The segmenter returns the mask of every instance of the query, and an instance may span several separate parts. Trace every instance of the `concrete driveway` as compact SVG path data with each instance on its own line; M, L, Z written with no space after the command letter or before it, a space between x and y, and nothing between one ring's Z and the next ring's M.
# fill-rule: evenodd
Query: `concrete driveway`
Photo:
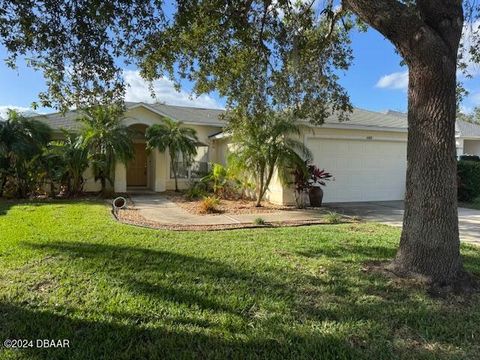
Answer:
M339 213L354 216L358 216L363 219L401 227L403 219L404 207L403 201L388 201L384 202L370 202L348 203L336 203L326 204L325 206ZM471 209L458 208L459 218L460 237L462 241L468 242L480 245L480 211Z

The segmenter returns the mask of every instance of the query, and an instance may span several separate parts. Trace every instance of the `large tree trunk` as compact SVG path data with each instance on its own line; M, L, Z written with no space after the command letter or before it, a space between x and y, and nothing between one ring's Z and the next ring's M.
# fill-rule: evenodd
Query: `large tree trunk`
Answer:
M459 240L457 206L455 125L456 109L456 64L449 59L443 58L425 65L414 61L409 66L408 121L409 127L407 157L407 178L403 229L399 248L394 263L394 269L401 273L410 272L424 275L436 282L449 282L457 278L462 269L459 247Z
M455 127L456 105L456 73L457 53L463 27L463 15L462 0L418 0L414 2L402 2L395 0L370 1L366 0L343 0L342 4L354 12L364 21L380 32L393 43L409 67L408 122L409 127L407 156L408 160L406 190L404 223L398 252L391 268L399 274L420 274L439 284L454 283L463 273L459 247L456 189Z

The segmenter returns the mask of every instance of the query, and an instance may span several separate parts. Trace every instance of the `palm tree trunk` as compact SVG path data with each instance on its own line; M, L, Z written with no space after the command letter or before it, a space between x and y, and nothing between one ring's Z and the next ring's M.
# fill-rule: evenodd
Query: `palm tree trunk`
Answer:
M175 188L175 192L177 192L179 191L178 186L177 173L177 169L175 163L175 162L172 157L171 163L171 167L174 175Z

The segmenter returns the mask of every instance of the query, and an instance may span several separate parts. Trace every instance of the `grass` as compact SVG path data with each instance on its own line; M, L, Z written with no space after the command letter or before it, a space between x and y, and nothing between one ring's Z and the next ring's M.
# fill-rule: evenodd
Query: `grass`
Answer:
M0 339L70 339L71 349L41 349L7 350L0 347L0 359L88 359L225 358L364 359L478 359L480 355L480 295L473 295L469 298L431 299L420 286L365 271L365 262L393 258L399 237L399 229L375 224L350 224L212 232L180 232L156 231L115 223L105 204L82 202L0 203ZM480 274L480 250L472 245L462 247L466 268Z

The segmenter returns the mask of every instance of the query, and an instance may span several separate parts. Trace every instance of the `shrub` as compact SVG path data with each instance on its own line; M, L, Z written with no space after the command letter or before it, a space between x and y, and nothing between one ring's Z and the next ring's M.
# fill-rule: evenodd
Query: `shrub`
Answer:
M325 217L325 219L328 223L333 224L338 224L341 222L342 218L343 217L339 214L335 212L328 212Z
M188 200L193 200L198 199L206 195L206 188L204 183L199 182L195 182L191 184L191 185L187 190L185 194L185 195Z
M458 162L457 170L458 176L458 198L460 201L464 201L468 202L480 196L480 162L472 161L468 161L462 160Z
M261 217L258 217L254 219L254 224L257 225L264 225L266 224L266 220Z
M473 161L480 162L480 157L478 155L474 155L464 154L465 155L461 155L460 158L461 161Z
M204 197L200 205L200 212L203 213L215 213L219 211L217 207L219 205L220 201L218 197L214 196L208 196Z

